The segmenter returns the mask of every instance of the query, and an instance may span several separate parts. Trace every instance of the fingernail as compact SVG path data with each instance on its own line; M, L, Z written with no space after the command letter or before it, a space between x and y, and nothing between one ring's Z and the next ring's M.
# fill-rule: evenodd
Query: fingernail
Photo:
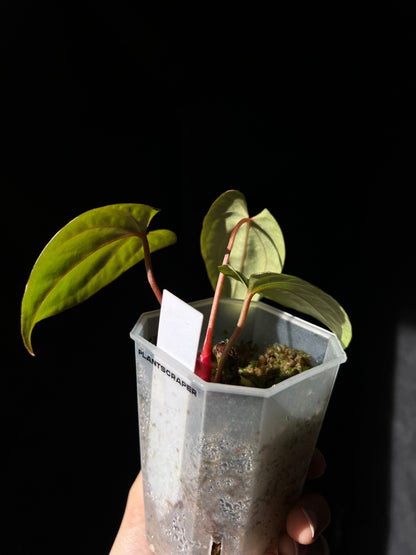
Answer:
M302 513L303 513L309 525L309 526L311 533L312 539L316 538L315 537L317 526L317 517L314 511L313 511L309 509L308 510L301 506Z

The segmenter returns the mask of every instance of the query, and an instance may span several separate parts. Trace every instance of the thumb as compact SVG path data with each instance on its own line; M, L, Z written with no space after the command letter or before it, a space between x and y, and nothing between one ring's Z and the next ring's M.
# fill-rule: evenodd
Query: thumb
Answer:
M124 514L120 527L109 555L152 555L152 551L149 547L145 537L145 529L144 510L143 493L142 474L140 472L130 489Z

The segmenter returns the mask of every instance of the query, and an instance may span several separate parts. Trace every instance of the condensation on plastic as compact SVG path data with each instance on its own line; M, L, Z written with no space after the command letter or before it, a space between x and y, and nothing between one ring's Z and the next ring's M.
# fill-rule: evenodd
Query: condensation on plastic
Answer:
M300 494L340 364L346 360L346 356L336 336L328 331L261 302L254 302L251 307L241 340L252 340L260 347L277 342L303 350L312 356L314 368L267 389L206 383L155 345L159 311L144 313L130 333L135 342L138 396L141 462L144 483L146 534L151 549L158 555L178 554L211 555L213 543L221 543L221 555L263 555L266 549L273 549L283 528L288 509ZM219 341L229 336L236 324L242 301L223 299L218 312L215 341ZM212 299L190 303L204 314L204 327L208 318Z

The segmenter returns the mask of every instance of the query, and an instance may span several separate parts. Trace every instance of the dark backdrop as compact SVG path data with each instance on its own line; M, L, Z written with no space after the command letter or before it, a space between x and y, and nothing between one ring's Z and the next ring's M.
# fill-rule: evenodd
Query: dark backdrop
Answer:
M285 271L313 282L337 298L350 314L355 332L346 363L341 369L319 443L328 460L328 473L317 485L331 504L333 519L327 534L333 553L385 553L389 529L391 420L397 321L404 305L407 317L414 325L412 248L408 246L413 212L413 179L410 175L414 114L410 101L416 84L410 69L415 36L412 15L396 9L378 21L359 11L316 12L316 6L305 11L269 13L260 7L229 13L206 6L193 13L174 6L151 13L130 2L47 3L9 2L2 19L4 101L1 113L6 146L2 152L3 243L2 284L2 341L5 411L2 430L6 438L4 482L9 521L3 536L7 553L108 553L122 515L127 491L139 468L133 346L128 334L141 312L157 307L146 285L143 266L134 268L83 305L38 325L33 334L36 359L25 353L19 337L19 304L29 272L42 247L63 224L88 208L118 202L143 202L163 209L153 223L176 230L179 244L154 256L154 268L161 285L187 301L212 295L199 253L199 235L203 214L220 193L232 187L245 192L251 215L268 206L284 230L288 251ZM191 275L185 270L189 259L195 268Z

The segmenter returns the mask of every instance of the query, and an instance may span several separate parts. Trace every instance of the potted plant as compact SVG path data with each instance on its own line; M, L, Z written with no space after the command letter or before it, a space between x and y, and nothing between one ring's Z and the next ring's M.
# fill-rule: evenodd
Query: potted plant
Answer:
M214 202L204 219L201 236L201 250L214 291L214 298L185 305L168 292L161 292L153 274L150 254L175 242L176 236L169 230L147 231L157 210L145 205L124 204L107 206L86 212L68 224L48 243L32 270L22 302L22 335L26 346L33 355L31 333L37 322L83 301L137 262L144 260L149 283L161 305L161 310L143 314L130 334L135 342L139 409L140 441L145 500L146 532L149 544L156 553L229 554L262 554L276 542L289 507L300 493L339 366L346 358L344 350L351 338L351 327L347 314L334 299L316 287L300 279L282 273L285 256L284 238L278 223L266 208L255 217L249 217L244 195L237 191L227 191ZM328 327L329 331L261 302L261 296L313 316ZM200 341L201 326L205 331Z

